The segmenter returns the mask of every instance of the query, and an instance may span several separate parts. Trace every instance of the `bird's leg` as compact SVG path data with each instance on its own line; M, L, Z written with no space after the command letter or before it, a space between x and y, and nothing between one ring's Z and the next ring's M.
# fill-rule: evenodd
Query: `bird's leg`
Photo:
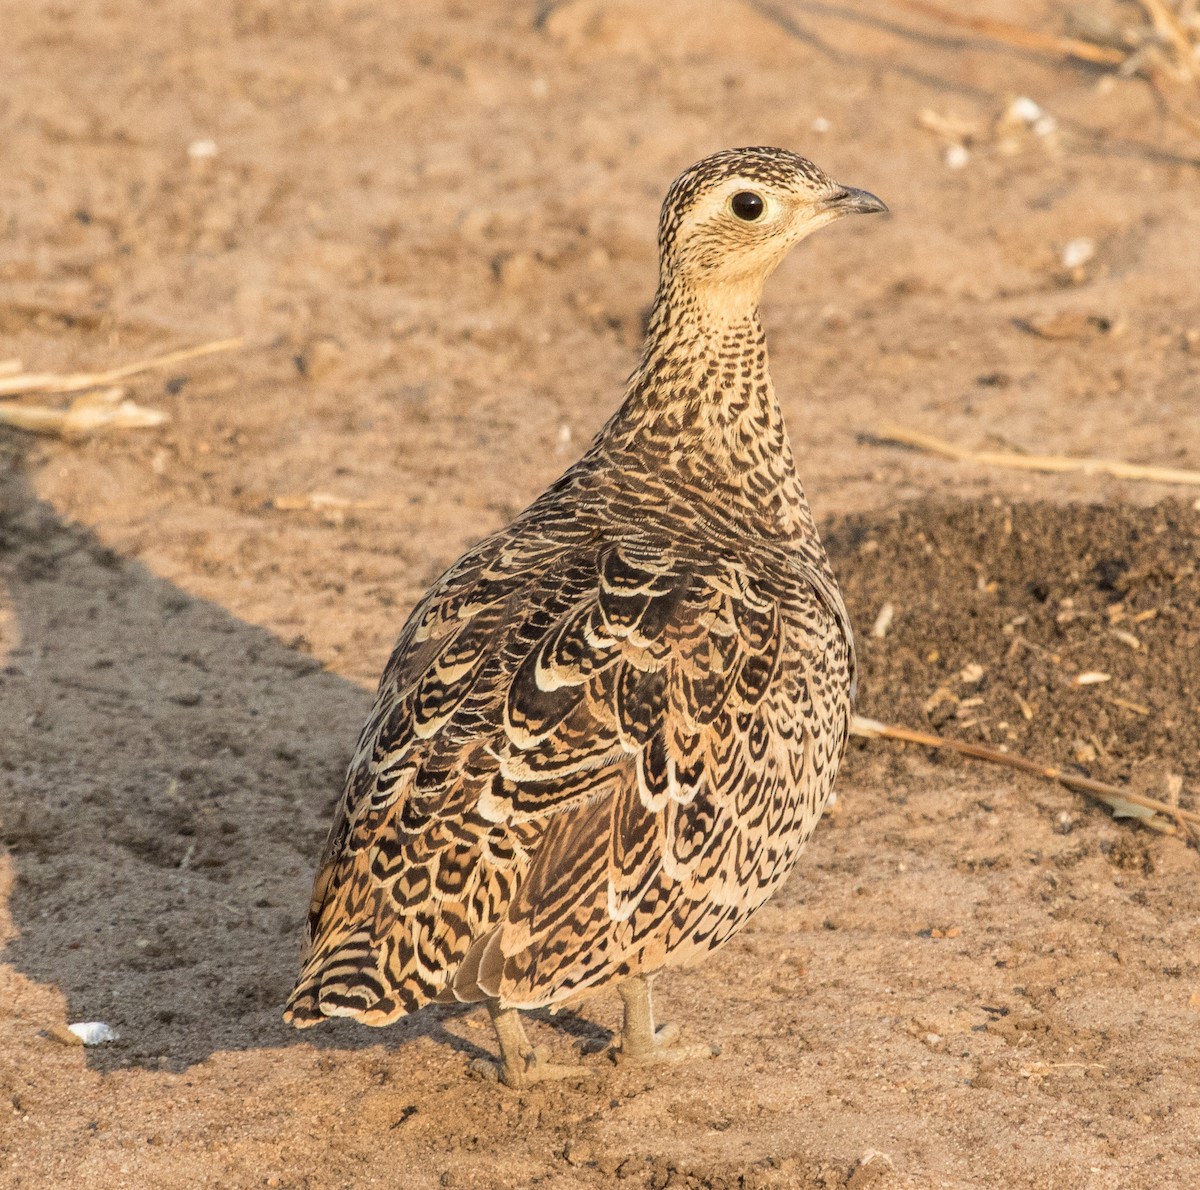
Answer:
M559 1079L587 1077L590 1073L584 1066L556 1064L549 1062L544 1047L535 1047L530 1043L521 1022L518 1010L511 1008L501 1008L498 1000L488 1000L487 1008L498 1039L501 1055L499 1063L481 1062L475 1068L487 1077L496 1078L511 1088L524 1089L537 1082Z
M718 1056L720 1047L706 1043L687 1045L675 1045L679 1033L678 1026L666 1025L656 1028L654 1024L651 991L651 977L637 974L620 985L619 989L624 1005L624 1019L620 1048L613 1056L620 1063L657 1063L681 1061Z

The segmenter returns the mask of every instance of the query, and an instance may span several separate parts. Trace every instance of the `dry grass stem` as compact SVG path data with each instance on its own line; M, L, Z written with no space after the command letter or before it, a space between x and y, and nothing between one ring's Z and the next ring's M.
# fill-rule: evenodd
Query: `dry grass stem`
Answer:
M1200 471L1145 465L1116 460L1047 455L1029 455L1005 451L978 451L963 447L929 435L894 425L886 425L878 434L879 440L913 447L957 461L1020 470L1054 473L1080 473L1088 475L1106 474L1123 479L1200 487Z
M1164 0L1140 0L1141 6L1145 9L1158 36L1174 48L1178 64L1182 72L1194 79L1196 75L1195 62L1196 64L1195 47L1177 16Z
M1121 65L1128 55L1119 49L1098 45L1088 40L1047 34L1007 22L969 15L920 0L888 0L892 5L956 28L963 29L1016 48L1045 52L1062 57L1070 57L1102 65Z
M1150 708L1138 703L1116 696L1110 696L1108 700L1111 704L1128 711L1143 717L1148 717L1151 713Z
M270 501L270 508L279 511L358 511L387 509L388 505L377 501L358 501L322 492L315 492L298 496L282 496L274 498Z
M1193 135L1200 136L1200 119L1186 108L1171 92L1171 84L1191 85L1200 81L1200 23L1193 5L1173 4L1168 0L1138 0L1148 23L1118 25L1087 11L1071 14L1079 37L1050 34L1005 21L969 15L925 0L888 0L893 6L954 28L965 30L999 44L1115 68L1124 77L1140 76L1148 81L1173 119Z
M1115 817L1133 817L1162 833L1182 835L1195 844L1200 838L1200 813L1192 811L1109 784L1071 773L986 746L943 737L877 721L856 715L851 723L851 734L868 739L885 738L950 751L1015 769L1058 782L1074 791L1085 794L1109 806Z
M19 369L19 361L6 361L0 368L0 396L27 393L69 393L107 386L144 371L171 366L203 355L236 349L244 345L241 337L210 342L159 356L135 362L102 372L57 374L51 373L9 373L7 365L15 363Z
M166 413L140 406L127 399L123 388L112 387L80 396L65 409L20 404L9 401L0 402L0 423L31 432L66 437L84 436L98 430L148 428L161 425L169 419Z

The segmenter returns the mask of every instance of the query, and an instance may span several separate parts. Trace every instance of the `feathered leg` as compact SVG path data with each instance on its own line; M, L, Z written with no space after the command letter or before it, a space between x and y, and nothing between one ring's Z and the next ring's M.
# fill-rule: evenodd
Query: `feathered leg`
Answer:
M720 1047L707 1043L684 1045L674 1044L680 1033L676 1025L666 1025L656 1028L654 1024L650 976L635 975L618 986L625 1008L620 1048L614 1051L614 1059L620 1064L628 1063L647 1064L673 1062L719 1056Z

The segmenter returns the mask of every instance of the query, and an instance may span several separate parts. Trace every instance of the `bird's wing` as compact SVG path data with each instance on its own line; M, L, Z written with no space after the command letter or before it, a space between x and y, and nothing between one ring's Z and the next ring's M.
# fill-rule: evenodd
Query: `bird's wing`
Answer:
M818 592L797 598L793 573L775 589L737 564L631 532L617 540L600 534L565 545L531 535L493 539L466 556L415 609L383 678L374 712L364 730L314 887L305 965L289 1006L290 1019L302 1026L335 1014L383 1025L439 995L543 1003L609 975L637 949L662 944L682 888L690 905L717 906L711 936L739 910L744 882L759 883L780 858L768 835L787 811L784 789L813 785L802 769L812 746L797 739L797 699L834 706L815 674L845 642ZM797 672L780 676L787 642Z
M599 706L610 716L631 759L631 775L612 791L605 804L553 821L501 925L486 939L474 981L483 994L526 1007L562 1001L621 975L686 963L721 945L778 886L820 816L848 737L854 645L840 595L825 571L781 552L776 568L762 565L770 551L761 550L753 573L731 560L695 564L679 577L682 593L662 630L645 633L658 645L658 664L648 668L623 657Z

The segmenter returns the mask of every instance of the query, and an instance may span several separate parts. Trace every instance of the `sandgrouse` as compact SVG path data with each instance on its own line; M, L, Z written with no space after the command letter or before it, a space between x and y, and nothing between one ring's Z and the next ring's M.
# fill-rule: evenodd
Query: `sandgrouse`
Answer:
M663 968L696 962L735 934L785 879L823 811L847 740L856 662L850 623L802 489L769 372L758 305L764 281L795 243L844 215L887 210L876 196L835 183L807 159L777 148L720 151L684 171L666 195L659 226L660 277L643 352L620 407L582 457L509 525L466 552L418 603L401 632L354 755L313 888L302 967L285 1018L303 1028L335 1015L382 1027L434 1001L486 1002L499 1036L499 1078L514 1087L580 1070L551 1064L526 1038L517 1010L559 1005L615 983L626 1006L618 1058L638 1063L713 1053L709 1046L676 1046L671 1030L654 1028L649 981Z

